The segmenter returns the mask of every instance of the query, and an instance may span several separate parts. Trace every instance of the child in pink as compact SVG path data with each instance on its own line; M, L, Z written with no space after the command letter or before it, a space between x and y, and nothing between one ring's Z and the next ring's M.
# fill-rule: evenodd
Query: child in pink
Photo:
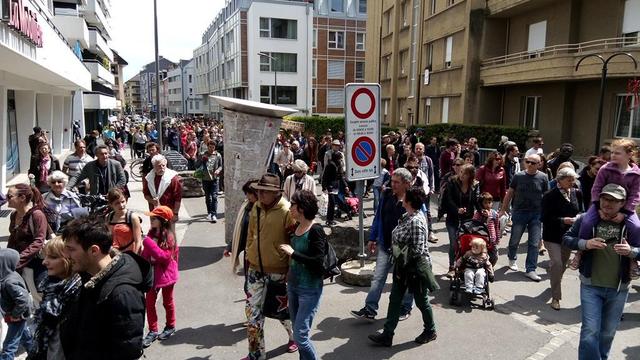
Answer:
M499 217L497 211L493 209L493 198L491 194L487 192L483 192L480 196L479 200L482 210L476 210L473 219L481 222L487 225L491 245L488 251L489 258L492 266L496 265L498 257L498 250L497 248L502 234L501 233Z
M171 230L171 221L173 217L173 212L168 206L160 206L145 214L151 217L151 229L143 241L143 248L141 256L149 261L154 267L154 286L146 295L146 306L149 332L143 340L143 347L149 347L156 339L165 340L175 333L175 324L176 320L174 298L173 294L174 286L179 277L178 262L179 250L174 235ZM156 300L160 291L162 292L163 304L166 314L166 325L162 333L158 333L158 318L156 310Z

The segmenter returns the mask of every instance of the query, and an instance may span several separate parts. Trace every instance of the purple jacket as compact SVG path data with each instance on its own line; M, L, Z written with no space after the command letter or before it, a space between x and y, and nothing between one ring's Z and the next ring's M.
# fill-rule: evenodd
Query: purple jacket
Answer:
M154 288L157 289L165 287L176 283L179 279L178 262L179 249L178 249L177 245L172 249L163 249L159 247L155 240L147 235L143 241L144 248L141 254L141 256L151 262L154 267Z
M595 202L591 206L582 218L581 225L579 229L579 235L580 239L592 239L595 235L595 226L600 222L600 216L598 212L599 206L598 208L599 203ZM625 224L627 235L627 239L628 243L635 247L640 247L640 220L634 211L631 215L625 215Z
M614 163L609 162L602 166L597 175L591 191L591 196L592 202L597 202L603 187L608 184L613 183L623 186L627 192L627 200L624 207L627 210L632 213L635 212L636 207L640 202L640 169L636 164L632 164L631 170L623 174Z

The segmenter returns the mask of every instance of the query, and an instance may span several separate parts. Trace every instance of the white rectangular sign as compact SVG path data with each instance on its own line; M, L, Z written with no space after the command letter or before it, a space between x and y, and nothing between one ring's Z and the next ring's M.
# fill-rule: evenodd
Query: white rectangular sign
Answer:
M345 86L345 152L347 181L353 181L377 178L380 173L380 84L350 83Z

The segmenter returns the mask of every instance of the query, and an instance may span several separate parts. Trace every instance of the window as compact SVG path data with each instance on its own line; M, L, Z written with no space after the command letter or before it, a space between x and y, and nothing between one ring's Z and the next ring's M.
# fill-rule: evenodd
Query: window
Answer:
M358 80L364 80L365 74L365 62L357 61L359 62L355 62L355 79Z
M401 4L402 18L402 26L404 27L408 26L409 1L406 1Z
M344 0L330 0L330 8L331 12L344 12Z
M425 101L425 110L424 114L425 118L425 124L428 125L432 122L430 121L431 105L431 98L426 98Z
M446 38L445 61L445 68L451 68L452 58L453 38L454 37L450 36Z
M198 110L200 109L200 102L196 100L195 105L195 109Z
M547 23L546 20L536 23L529 25L528 44L528 52L536 52L544 49L546 45L546 27ZM539 54L533 54L529 57L534 57L539 56Z
M327 106L333 108L343 108L344 106L344 90L342 89L337 90L331 89L330 88L327 92Z
M385 30L384 35L387 35L391 33L391 13L390 15L391 10L389 10L383 14L383 27Z
M436 0L430 0L430 10L429 14L432 15L436 13Z
M190 107L189 105L191 111L192 109L193 111L194 104L192 99L190 102Z
M366 14L367 12L367 0L358 0L358 13L361 14Z
M313 79L317 78L317 61L316 59L312 59L312 77Z
M383 74L382 78L385 79L389 79L391 75L390 67L391 65L391 60L390 56L385 56L387 57L383 58L382 68Z
M397 108L398 114L398 119L400 124L405 124L405 121L403 117L406 100L407 99L398 99L398 110Z
M275 86L260 86L260 100L262 103L266 103L282 105L297 105L297 86L277 86L277 103L276 100L276 91Z
M345 73L345 65L344 61L340 60L329 60L327 63L327 78L330 79L344 79Z
M363 51L365 50L365 33L356 33L356 50Z
M621 94L616 97L616 120L615 137L621 137L640 138L640 108L638 105L637 100L633 94Z
M441 123L448 123L449 111L449 99L448 97L444 97L442 100L442 108L441 119Z
M264 18L260 17L260 37L270 38L287 39L297 39L297 20L282 19L276 18Z
M297 72L297 54L293 53L274 53L262 52L262 53L270 56L264 56L260 55L260 71L266 71L289 72Z
M317 89L313 88L315 89L312 89L312 107L316 107L317 106L316 103Z
M455 4L455 0L447 0L447 5L448 7L453 5Z
M540 96L527 96L522 98L522 106L521 110L522 126L529 129L537 129L539 125L540 108L541 98Z
M383 112L383 123L387 124L389 123L388 118L388 106L389 100L387 99L383 99L382 102L384 111Z
M433 61L433 57L434 47L433 43L428 43L426 46L426 61L428 69L432 70Z
M313 35L312 44L312 48L317 48L317 29L313 29Z
M328 48L333 49L344 49L344 32L333 31L329 31L328 44Z
M626 0L625 2L623 23L622 28L622 33L624 40L624 46L636 46L640 45L640 16L637 15L640 14L640 0Z
M192 76L190 73L188 76L188 82L191 83L192 83Z
M399 71L400 75L405 75L405 61L407 57L407 52L406 50L404 51L399 52Z

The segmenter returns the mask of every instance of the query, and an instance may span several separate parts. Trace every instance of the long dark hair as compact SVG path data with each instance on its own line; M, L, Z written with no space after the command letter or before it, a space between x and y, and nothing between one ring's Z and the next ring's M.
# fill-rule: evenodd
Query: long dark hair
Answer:
M161 229L152 228L149 233L149 236L155 240L160 248L165 249L174 249L176 246L175 236L171 230L171 222L164 219L160 217L155 217L160 221L161 225Z

